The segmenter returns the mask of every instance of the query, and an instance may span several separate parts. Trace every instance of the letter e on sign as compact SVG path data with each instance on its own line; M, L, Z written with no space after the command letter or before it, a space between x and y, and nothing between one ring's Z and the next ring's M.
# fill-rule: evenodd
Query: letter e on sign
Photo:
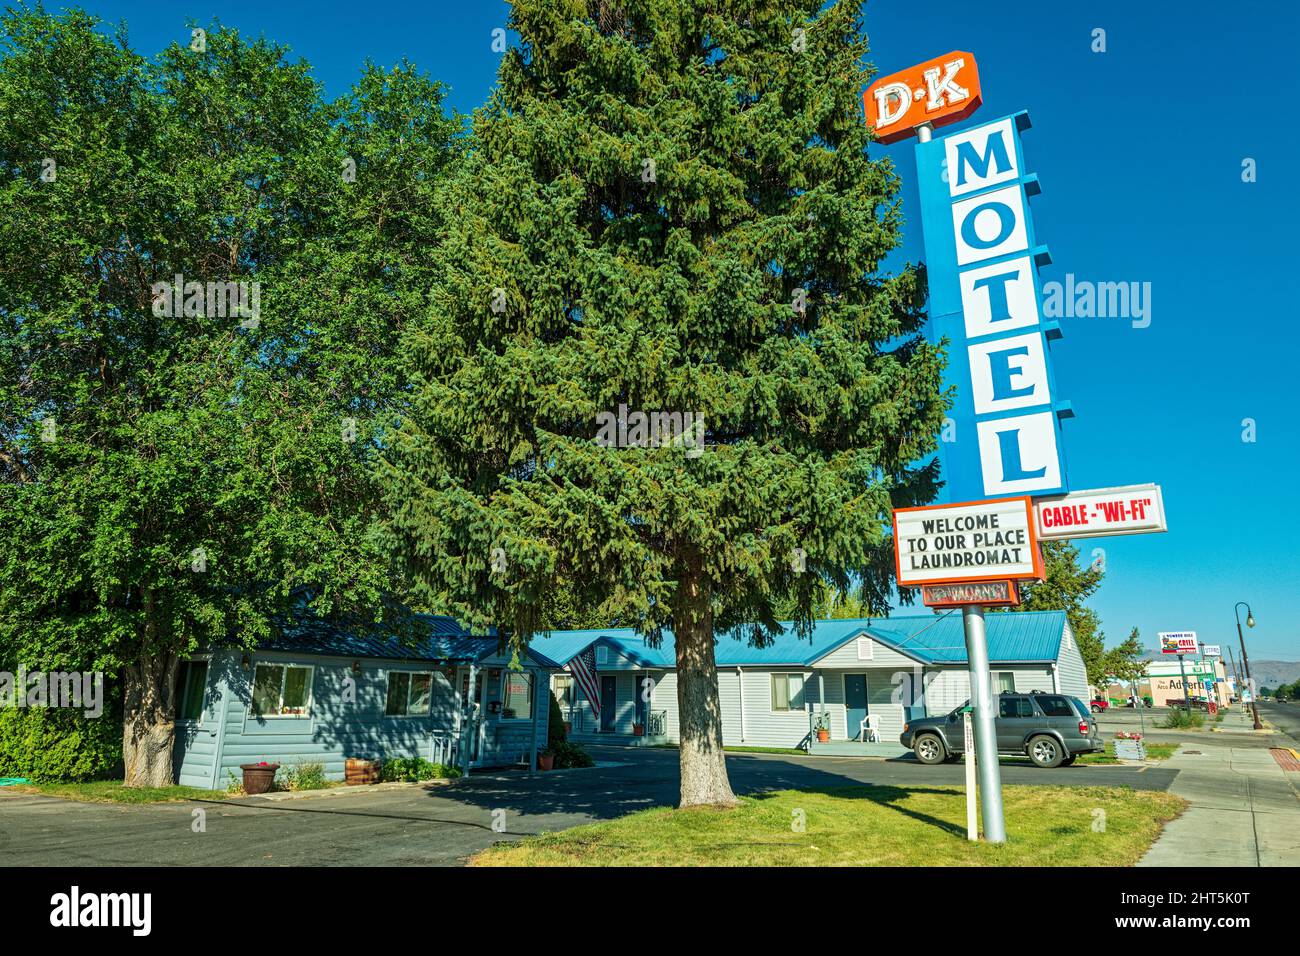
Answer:
M889 143L905 138L916 126L929 122L936 128L962 120L972 114L982 102L978 72L973 55L969 52L955 51L876 80L863 94L867 125L873 126L878 141Z

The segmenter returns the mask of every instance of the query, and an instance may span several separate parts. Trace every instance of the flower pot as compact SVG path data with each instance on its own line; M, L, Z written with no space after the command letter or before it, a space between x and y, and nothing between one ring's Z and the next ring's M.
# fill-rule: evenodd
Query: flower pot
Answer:
M345 782L349 785L366 785L380 782L382 767L382 761L357 758L348 758L345 762Z
M829 729L818 729L816 732L818 743L825 743L829 741Z
M632 730L633 735L638 736L643 736L645 732L644 726L639 724L634 724Z
M260 763L239 765L243 775L242 785L244 792L249 795L263 794L271 790L276 772L280 765L276 763Z
M538 765L538 769L542 771L549 771L553 769L554 761L554 754L548 752L544 753L539 753L537 759Z

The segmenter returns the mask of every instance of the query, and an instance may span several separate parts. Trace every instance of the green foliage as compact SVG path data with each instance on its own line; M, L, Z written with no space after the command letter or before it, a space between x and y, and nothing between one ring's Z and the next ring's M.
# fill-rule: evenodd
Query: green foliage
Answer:
M457 778L463 773L459 767L432 762L420 757L407 758L398 757L384 759L382 763L381 782L403 781L412 782L441 778Z
M274 618L306 590L320 613L352 609L373 621L395 579L386 563L372 464L405 383L394 353L402 329L423 307L432 268L427 252L443 228L432 196L453 156L458 123L442 114L443 89L406 64L389 71L368 64L353 90L329 103L305 63L288 61L284 47L213 24L202 54L175 43L152 60L141 57L87 13L17 8L0 15L0 308L0 653L46 669L97 669L151 684L168 701L169 662L206 641L254 642L268 635ZM260 315L252 326L233 315L161 315L157 287L179 273L189 282L260 282ZM40 179L46 157L57 162L54 181ZM148 718L159 726L169 717L165 704ZM342 175L348 158L356 162L355 182Z
M559 744L550 748L554 755L553 769L564 769L588 767L594 766L594 760L588 751L580 745L562 740Z
M1022 603L1011 611L1064 610L1084 661L1089 685L1103 685L1107 674L1106 654L1099 616L1084 603L1100 586L1105 573L1098 563L1081 567L1079 550L1067 541L1049 541L1042 544L1046 575L1045 581L1025 583L1021 587Z
M1200 729L1204 724L1204 714L1194 709L1190 711L1182 707L1172 707L1158 726L1167 729Z
M303 762L295 764L284 764L276 772L275 789L293 791L306 791L326 788L328 784L325 773L325 765L320 762Z
M547 747L550 751L555 752L559 746L563 745L567 739L562 709L554 693L550 693L549 705Z
M756 645L770 639L779 604L794 595L794 618L808 622L823 581L843 591L860 574L872 602L882 604L892 585L887 530L891 508L932 498L937 466L914 467L932 451L946 404L940 393L941 355L921 337L924 279L911 266L887 275L882 263L901 243L897 179L889 161L870 158L861 104L866 48L856 3L774 2L746 5L743 18L709 0L599 5L518 0L509 18L522 43L503 57L497 92L474 119L473 149L441 194L448 234L435 252L430 314L405 336L403 355L416 392L384 467L394 532L418 591L468 622L504 626L518 647L545 624L554 594L570 588L574 605L655 634L661 625L708 613L721 630L740 623ZM596 443L598 415L619 408L701 414L706 425L703 454L689 458L680 447L609 447ZM806 29L806 49L791 49L794 28ZM493 549L503 549L505 570L493 571Z
M120 772L122 760L122 741L120 710L106 711L98 718L86 717L82 711L68 708L28 708L4 707L0 710L0 777L24 777L36 783L79 782L98 780Z
M1146 662L1138 628L1134 627L1123 643L1106 651L1101 665L1105 676L1114 678L1121 683L1127 684L1140 679L1145 675Z

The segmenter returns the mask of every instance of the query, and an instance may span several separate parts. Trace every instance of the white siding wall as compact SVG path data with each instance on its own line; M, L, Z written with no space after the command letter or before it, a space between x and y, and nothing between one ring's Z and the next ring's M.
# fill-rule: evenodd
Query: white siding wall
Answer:
M949 712L970 698L969 674L965 664L930 669L927 674L931 673L935 675L932 681L927 675L926 705L928 715L933 716ZM1016 691L1025 692L1036 690L1050 692L1054 689L1051 671L1049 665L1003 665L993 664L990 669L995 672L1012 671Z
M1090 699L1085 665L1071 629L1067 622L1063 635L1058 666L1061 692L1078 698L1086 702Z

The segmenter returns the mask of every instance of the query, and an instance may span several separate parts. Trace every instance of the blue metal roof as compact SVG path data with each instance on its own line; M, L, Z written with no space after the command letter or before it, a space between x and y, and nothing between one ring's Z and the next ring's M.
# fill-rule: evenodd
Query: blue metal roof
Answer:
M966 663L966 654L961 613L909 615L887 618L814 621L811 640L799 639L790 622L783 622L784 632L765 648L750 647L744 629L718 636L715 655L718 666L808 666L857 636L865 635L923 663ZM990 613L985 616L990 659L994 663L1055 661L1067 619L1063 611L1036 612ZM654 668L675 667L675 647L672 632L665 628L659 647L652 647L630 627L553 632L535 637L531 647L559 668L585 648L602 640L641 665Z
M449 662L477 662L496 655L500 647L494 629L486 635L474 635L451 617L419 614L413 616L412 625L416 633L414 640L405 641L396 635L367 634L364 629L351 630L340 623L325 620L300 610L289 623L283 623L273 638L259 645L261 650L346 657ZM552 666L551 662L530 651L529 659L543 666Z

